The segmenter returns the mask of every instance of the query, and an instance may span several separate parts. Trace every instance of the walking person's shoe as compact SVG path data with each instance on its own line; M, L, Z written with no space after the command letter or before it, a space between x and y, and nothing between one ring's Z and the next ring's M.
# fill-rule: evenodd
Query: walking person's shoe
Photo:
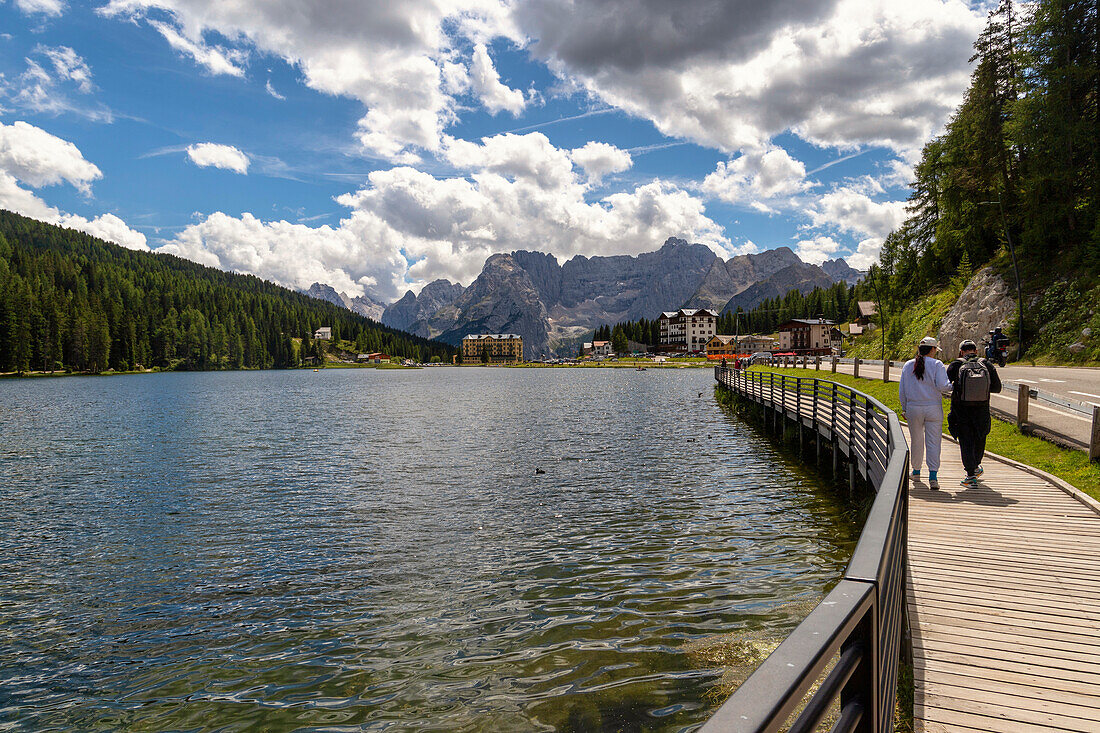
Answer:
M980 465L976 467L974 474L975 478L980 477L984 472L984 468Z
M932 490L939 490L939 484L937 478L937 471L929 471L929 488Z
M979 486L978 478L975 476L968 476L960 481L960 485L970 488Z
M911 477L915 478L919 478L921 474L921 473L920 469L913 469L911 473Z

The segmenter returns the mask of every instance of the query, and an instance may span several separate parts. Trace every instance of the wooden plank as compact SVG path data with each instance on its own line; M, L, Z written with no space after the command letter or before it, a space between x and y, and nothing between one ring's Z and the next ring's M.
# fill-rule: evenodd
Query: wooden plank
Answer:
M1077 708L1073 708L1069 714L1060 714L1054 711L1042 711L1023 708L1018 706L1019 701L1015 699L993 703L980 700L971 700L943 695L934 695L922 692L915 694L915 699L919 699L926 709L935 708L974 715L982 715L1002 722L1001 726L990 730L1008 733L1018 724L1027 724L1030 730L1058 729L1075 733L1100 733L1100 722L1094 718L1076 717ZM1041 726L1036 728L1030 726Z

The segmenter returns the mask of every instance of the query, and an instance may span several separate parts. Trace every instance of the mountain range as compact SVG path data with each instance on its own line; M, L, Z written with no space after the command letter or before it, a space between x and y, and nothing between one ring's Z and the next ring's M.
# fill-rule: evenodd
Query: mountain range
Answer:
M433 281L415 295L411 290L381 313L382 324L456 345L469 333L517 333L523 337L526 359L537 358L573 350L577 341L587 337L596 326L641 318L654 319L663 311L684 308L712 308L726 313L739 307L749 309L768 299L797 289L804 293L841 281L853 283L862 275L839 258L817 266L804 263L788 246L724 260L706 246L671 237L658 250L634 256L577 256L561 264L553 255L523 250L489 256L480 275L467 287L444 280ZM307 293L337 303L333 298L357 301L317 283Z
M363 296L349 297L346 293L338 292L330 285L319 283L314 283L307 289L298 291L304 294L342 307L376 321L381 321L383 314L386 309L386 304ZM398 326L402 330L408 330Z

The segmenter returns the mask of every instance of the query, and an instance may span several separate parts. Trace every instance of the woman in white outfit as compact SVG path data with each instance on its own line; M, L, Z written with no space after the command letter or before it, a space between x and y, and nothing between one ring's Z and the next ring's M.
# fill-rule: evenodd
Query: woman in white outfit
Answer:
M910 458L913 477L919 477L923 461L926 455L929 471L929 488L938 489L937 473L940 463L943 416L943 394L950 394L952 386L943 363L934 357L938 350L938 342L933 337L926 337L919 343L917 356L904 364L900 378L899 395L902 411L907 421L910 434Z

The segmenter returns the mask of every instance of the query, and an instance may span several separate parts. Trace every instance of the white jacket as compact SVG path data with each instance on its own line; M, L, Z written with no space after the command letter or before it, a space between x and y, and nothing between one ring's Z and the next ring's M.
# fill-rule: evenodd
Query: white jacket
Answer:
M916 359L911 359L904 364L901 374L899 388L899 397L903 414L909 405L942 405L943 396L951 394L952 384L948 378L946 368L942 362L937 359L925 356L924 361L925 371L922 379L917 379L914 371Z

